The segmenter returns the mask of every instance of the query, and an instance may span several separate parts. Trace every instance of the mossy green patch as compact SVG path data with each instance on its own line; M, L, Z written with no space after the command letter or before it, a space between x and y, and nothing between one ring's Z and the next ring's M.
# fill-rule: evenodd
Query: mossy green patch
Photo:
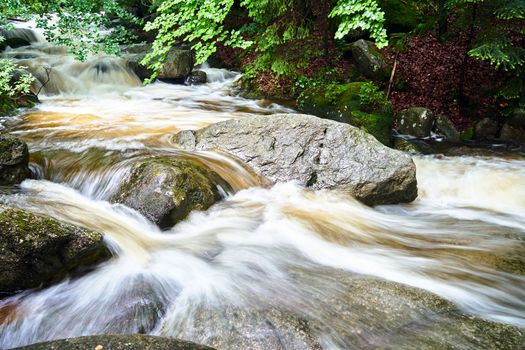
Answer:
M363 129L374 136L381 142L386 145L390 144L391 128L393 116L393 108L382 92L374 85L368 82L353 82L344 84L333 83L318 87L310 88L305 89L298 99L297 104L302 111L324 118L330 119L350 124Z

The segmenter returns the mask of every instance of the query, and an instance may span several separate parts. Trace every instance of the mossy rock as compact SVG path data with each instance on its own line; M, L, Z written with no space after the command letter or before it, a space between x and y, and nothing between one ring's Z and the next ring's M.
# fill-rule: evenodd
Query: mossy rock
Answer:
M102 234L57 221L51 217L35 214L22 209L0 205L0 292L11 293L24 289L37 287L60 279L70 272L82 266L89 266L102 261L110 256L109 252L103 242Z
M30 171L28 166L29 156L28 148L27 144L20 139L9 134L0 134L0 185L11 185L20 183L25 179L30 176Z
M391 137L391 128L393 117L393 110L390 103L381 92L377 91L373 92L373 96L368 96L366 100L363 98L364 88L374 86L369 83L365 82L354 82L345 84L330 84L322 87L318 87L307 89L299 96L297 103L301 111L320 117L354 125L373 135L377 139L385 145L389 145Z
M182 220L193 210L206 210L220 198L216 183L227 186L217 174L201 165L189 160L166 157L155 158L138 161L133 165L129 175L120 186L111 201L123 204L138 211L150 220L163 228L167 228Z

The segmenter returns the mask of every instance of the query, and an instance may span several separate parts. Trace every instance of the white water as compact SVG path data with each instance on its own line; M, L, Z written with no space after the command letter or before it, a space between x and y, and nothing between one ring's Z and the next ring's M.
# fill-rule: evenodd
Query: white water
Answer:
M137 86L130 72L112 68L105 76L92 75L74 76L68 55L42 55L44 61L56 63L55 68L74 89L42 97L43 104L5 123L7 128L28 141L35 163L46 180L28 180L22 184L20 193L3 196L6 202L104 233L115 257L90 272L41 290L28 291L0 301L0 349L46 340L92 334L145 332L229 348L300 348L309 348L299 330L286 328L277 321L283 315L306 322L315 341L327 349L384 346L417 347L417 336L435 340L444 336L436 325L456 324L458 311L443 312L425 301L434 294L451 301L463 313L525 328L525 279L523 270L525 250L525 160L473 157L427 157L415 159L418 170L419 197L413 204L369 208L334 191L311 192L289 182L268 188L235 161L214 153L186 154L171 147L168 137L178 130L198 128L220 120L289 111L280 105L236 97L232 89L234 75L213 71L212 83L191 87L158 83L145 87ZM157 155L195 158L215 170L237 191L205 212L197 212L167 232L162 232L133 210L106 202L133 160ZM474 348L477 340L452 325L453 340L458 348ZM85 72L95 65L97 58L85 63ZM412 332L406 329L406 322L417 325ZM113 74L128 79L113 81ZM403 285L419 288L431 293L417 291Z

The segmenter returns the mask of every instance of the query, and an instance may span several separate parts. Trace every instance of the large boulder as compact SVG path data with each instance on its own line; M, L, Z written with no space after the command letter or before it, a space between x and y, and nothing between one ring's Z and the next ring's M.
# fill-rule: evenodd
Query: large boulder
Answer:
M361 39L352 44L352 56L359 72L368 78L376 80L383 80L388 78L389 70L381 54L374 43Z
M183 131L174 136L174 142L189 150L216 150L226 152L236 157L272 182L296 181L303 185L316 189L339 188L347 191L366 204L372 205L405 202L409 202L417 198L417 188L414 163L408 155L384 146L373 137L361 130L350 125L306 115L294 114L278 114L270 116L258 116L221 122L197 131Z
M29 158L28 145L18 138L8 134L0 134L0 185L11 185L20 183L25 179L30 176L30 171L28 166Z
M35 344L22 347L15 349L22 350L84 350L88 349L93 350L212 350L212 348L180 340L146 335L98 335L58 340Z
M109 252L103 242L102 234L57 221L51 217L35 214L22 209L0 205L0 292L11 293L20 290L35 287L62 278L65 274L83 266L93 265L109 257Z
M174 48L170 50L164 63L159 71L157 78L171 82L178 82L182 83L189 76L192 71L194 63L193 53L189 50ZM147 54L147 50L146 52L134 53L128 55L127 60L128 67L133 70L138 77L143 80L151 77L152 73L147 67L141 63L144 58ZM133 48L133 52L140 50L140 48Z
M405 135L409 135L413 136L417 138L422 138L429 137L433 127L435 118L431 110L421 107L413 107L400 111L398 117L398 128L400 133Z
M151 221L164 228L170 227L187 216L193 210L206 210L220 198L216 183L221 183L221 179L217 174L194 162L188 160L166 157L159 157L135 162L128 176L119 187L112 199L113 202L121 203L138 211Z
M361 128L375 137L381 142L386 145L390 145L393 117L393 108L382 92L377 90L375 86L366 82L354 82L346 84L332 84L325 86L305 89L297 99L297 104L301 111L305 113L349 124Z

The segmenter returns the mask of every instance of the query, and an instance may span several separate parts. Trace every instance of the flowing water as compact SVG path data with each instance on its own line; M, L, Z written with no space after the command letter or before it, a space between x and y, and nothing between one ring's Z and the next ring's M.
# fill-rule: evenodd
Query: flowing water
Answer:
M199 86L170 85L160 82L144 87L120 59L97 57L83 63L75 62L64 50L41 43L7 53L34 69L51 66L50 83L42 89L41 105L2 121L4 128L28 141L33 169L39 180L25 180L15 193L4 195L2 201L104 233L114 257L87 274L76 276L44 289L28 291L0 301L0 349L52 339L103 333L149 333L213 345L223 349L334 349L391 347L420 349L426 344L434 348L486 348L486 336L492 348L506 348L494 345L494 338L505 334L493 330L509 325L525 328L525 158L482 156L445 157L429 156L416 158L419 198L411 204L369 208L336 191L310 191L288 182L270 187L234 160L213 152L187 153L176 149L168 140L177 130L196 129L221 120L292 111L269 101L253 101L236 96L233 83L237 74L207 67L209 83ZM205 212L193 212L187 220L164 232L131 209L108 202L118 183L128 174L132 161L159 155L194 159L216 171L230 186L223 200Z

